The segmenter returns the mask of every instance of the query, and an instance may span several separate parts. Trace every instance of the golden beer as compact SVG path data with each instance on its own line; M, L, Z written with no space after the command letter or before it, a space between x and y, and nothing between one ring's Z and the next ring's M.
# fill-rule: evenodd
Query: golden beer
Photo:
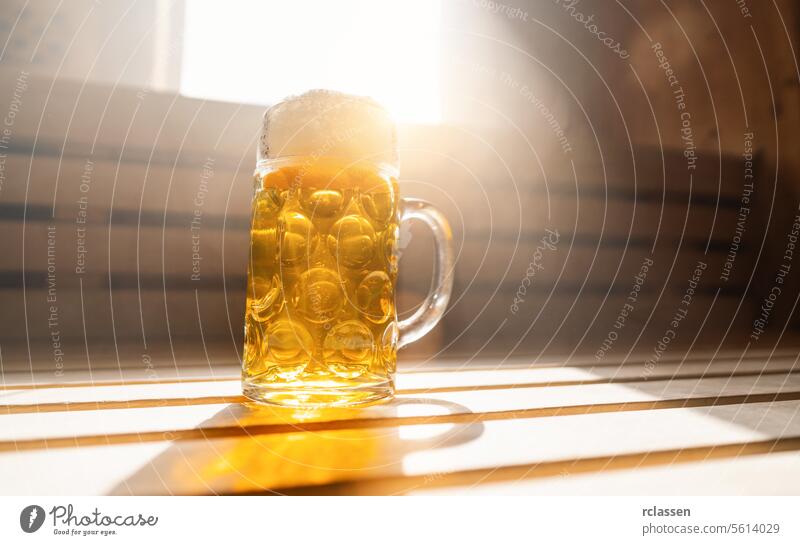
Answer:
M348 165L338 160L305 158L293 158L288 165L275 164L271 170L257 173L253 209L245 323L244 374L246 383L259 386L260 395L268 401L285 402L280 391L291 390L293 399L302 404L366 402L384 396L391 383L395 367L398 334L394 298L397 273L398 187L391 168L367 164Z
M259 141L253 201L245 319L245 339L242 366L243 393L252 400L293 407L348 406L392 397L398 348L425 335L443 316L452 288L452 261L451 234L446 220L436 208L423 201L400 198L398 190L396 128L387 111L368 98L317 90L281 102L266 111ZM411 317L398 322L395 305L399 222L409 220L422 221L432 230L437 249L433 289Z

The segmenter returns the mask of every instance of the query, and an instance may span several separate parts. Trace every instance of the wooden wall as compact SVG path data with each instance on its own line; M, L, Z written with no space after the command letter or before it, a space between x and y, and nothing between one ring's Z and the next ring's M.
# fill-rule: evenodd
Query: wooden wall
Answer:
M745 346L784 254L787 230L797 207L797 154L791 152L796 124L798 79L788 43L795 43L796 14L789 2L777 2L781 12L759 5L749 22L729 3L706 2L709 11L686 2L625 2L628 13L602 2L580 2L582 12L596 14L598 25L625 44L627 59L602 46L557 3L519 4L502 12L478 1L443 3L443 61L444 125L401 127L402 193L434 201L451 219L458 256L453 300L443 321L428 338L405 352L404 361L446 356L465 361L525 354L533 358L624 358L633 351L654 358L682 356L691 347ZM3 367L51 369L137 365L142 367L237 361L241 348L250 194L255 142L262 108L189 99L142 86L113 86L28 74L17 67L3 67L0 88L0 114L17 108L2 142L0 305L3 309L0 345ZM411 312L430 285L431 240L423 228L404 231L399 300L402 311ZM651 46L658 41L680 80L691 119L694 155L686 158L680 114ZM782 330L796 295L794 270L763 336L756 342L767 349ZM745 134L753 133L753 192L745 224L740 223L748 171L743 157ZM193 281L192 218L200 211L200 278Z

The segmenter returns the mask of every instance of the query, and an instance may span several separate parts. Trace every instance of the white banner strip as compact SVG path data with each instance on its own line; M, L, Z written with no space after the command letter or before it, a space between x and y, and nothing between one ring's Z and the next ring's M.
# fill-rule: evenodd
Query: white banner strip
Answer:
M793 497L381 497L2 497L1 503L0 543L80 543L89 541L115 544L153 542L164 543L202 536L204 543L222 542L297 543L499 543L710 543L775 544L800 542L799 498Z

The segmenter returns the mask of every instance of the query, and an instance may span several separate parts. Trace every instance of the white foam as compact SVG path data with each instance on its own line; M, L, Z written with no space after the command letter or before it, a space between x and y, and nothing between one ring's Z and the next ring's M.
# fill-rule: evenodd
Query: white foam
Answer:
M312 90L301 95L290 97L268 109L265 113L261 136L259 140L258 160L266 160L290 156L312 156L321 157L332 156L357 161L366 160L397 165L396 136L396 126L387 111L372 99L326 90Z

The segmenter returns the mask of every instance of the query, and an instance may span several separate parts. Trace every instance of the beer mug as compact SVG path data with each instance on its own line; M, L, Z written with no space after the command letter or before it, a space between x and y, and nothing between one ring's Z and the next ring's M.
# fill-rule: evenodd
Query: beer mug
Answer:
M443 215L427 201L399 198L396 127L385 109L371 99L318 90L287 99L266 111L259 141L252 207L250 254L248 271L243 362L243 392L250 400L291 407L352 406L393 397L397 349L424 336L441 319L451 294L453 258L451 229ZM420 307L409 318L398 321L395 298L398 264L399 224L413 219L423 221L433 231L436 247L435 284Z

